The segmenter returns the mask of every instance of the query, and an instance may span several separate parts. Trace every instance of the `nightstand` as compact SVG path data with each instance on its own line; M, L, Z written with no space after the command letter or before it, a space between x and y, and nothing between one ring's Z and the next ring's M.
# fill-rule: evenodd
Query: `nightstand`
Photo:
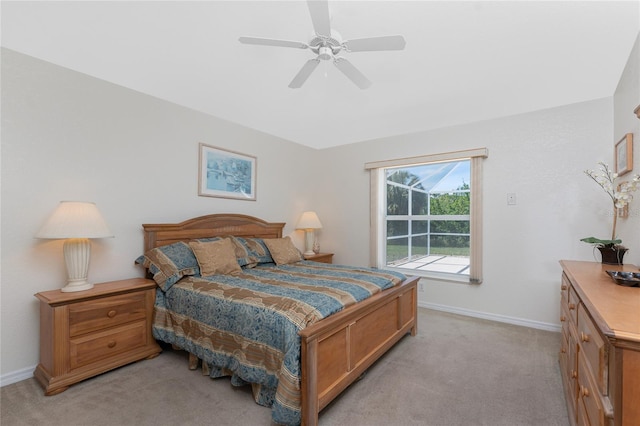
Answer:
M319 254L309 255L305 255L303 259L318 262L331 264L332 262L333 253L317 253Z
M46 395L53 395L64 391L71 385L85 379L132 362L157 356L162 350L152 337L151 328L156 286L155 281L142 278L130 279L97 284L90 290L75 292L62 292L58 290L42 292L35 295L40 301L40 361L33 375L43 387Z

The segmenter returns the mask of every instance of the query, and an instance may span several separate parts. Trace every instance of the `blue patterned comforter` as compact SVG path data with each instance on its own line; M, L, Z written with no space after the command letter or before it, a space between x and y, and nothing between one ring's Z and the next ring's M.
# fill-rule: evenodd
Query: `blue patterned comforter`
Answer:
M156 339L179 346L194 354L210 366L210 377L231 376L233 385L252 384L255 402L272 408L272 417L275 423L291 425L300 424L300 339L298 332L309 325L402 281L405 277L399 273L374 269L302 261L291 265L267 265L244 270L241 275L220 275L204 278L194 276L183 278L167 291L157 291L153 334Z

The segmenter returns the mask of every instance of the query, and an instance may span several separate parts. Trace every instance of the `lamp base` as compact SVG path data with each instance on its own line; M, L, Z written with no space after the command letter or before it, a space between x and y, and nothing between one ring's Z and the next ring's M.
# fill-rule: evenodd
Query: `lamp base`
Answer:
M88 290L94 287L94 283L90 283L85 280L80 280L82 281L69 281L66 286L61 289L62 292L74 292L79 291Z
M315 230L313 229L305 229L305 251L303 254L306 256L311 256L315 254L313 251L313 246L315 239Z
M63 246L64 255L68 276L68 281L66 286L60 290L64 292L71 292L87 290L92 288L93 284L87 281L88 272L90 260L91 248L90 241L86 238L72 238L66 240Z

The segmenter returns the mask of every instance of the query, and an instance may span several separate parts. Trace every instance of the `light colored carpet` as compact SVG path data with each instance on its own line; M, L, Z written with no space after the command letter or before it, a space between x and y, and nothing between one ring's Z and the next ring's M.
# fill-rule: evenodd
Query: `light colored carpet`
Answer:
M506 426L567 426L568 422L557 357L561 334L454 315L420 308L418 334L414 337L407 336L373 366L363 378L348 389L320 414L320 426L432 425L437 426L477 425ZM94 426L155 425L271 425L270 410L254 403L248 388L233 388L227 378L213 380L187 368L187 360L183 353L166 350L157 358L132 364L82 382L55 396L45 397L34 378L1 388L1 426L26 425Z

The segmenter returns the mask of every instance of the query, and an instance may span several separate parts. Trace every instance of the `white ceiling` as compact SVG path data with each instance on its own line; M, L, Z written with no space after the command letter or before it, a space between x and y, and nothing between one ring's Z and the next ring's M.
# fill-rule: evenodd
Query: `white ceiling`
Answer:
M104 2L2 2L2 46L166 100L311 147L321 148L505 116L605 97L613 94L640 28L640 1L502 1L498 2L422 1L329 1L333 27L346 39L403 34L407 43L404 51L344 53L347 58L374 83L368 90L357 89L331 62L323 62L300 90L286 87L304 63L315 55L308 50L239 44L240 35L308 42L313 30L306 1L288 1Z

